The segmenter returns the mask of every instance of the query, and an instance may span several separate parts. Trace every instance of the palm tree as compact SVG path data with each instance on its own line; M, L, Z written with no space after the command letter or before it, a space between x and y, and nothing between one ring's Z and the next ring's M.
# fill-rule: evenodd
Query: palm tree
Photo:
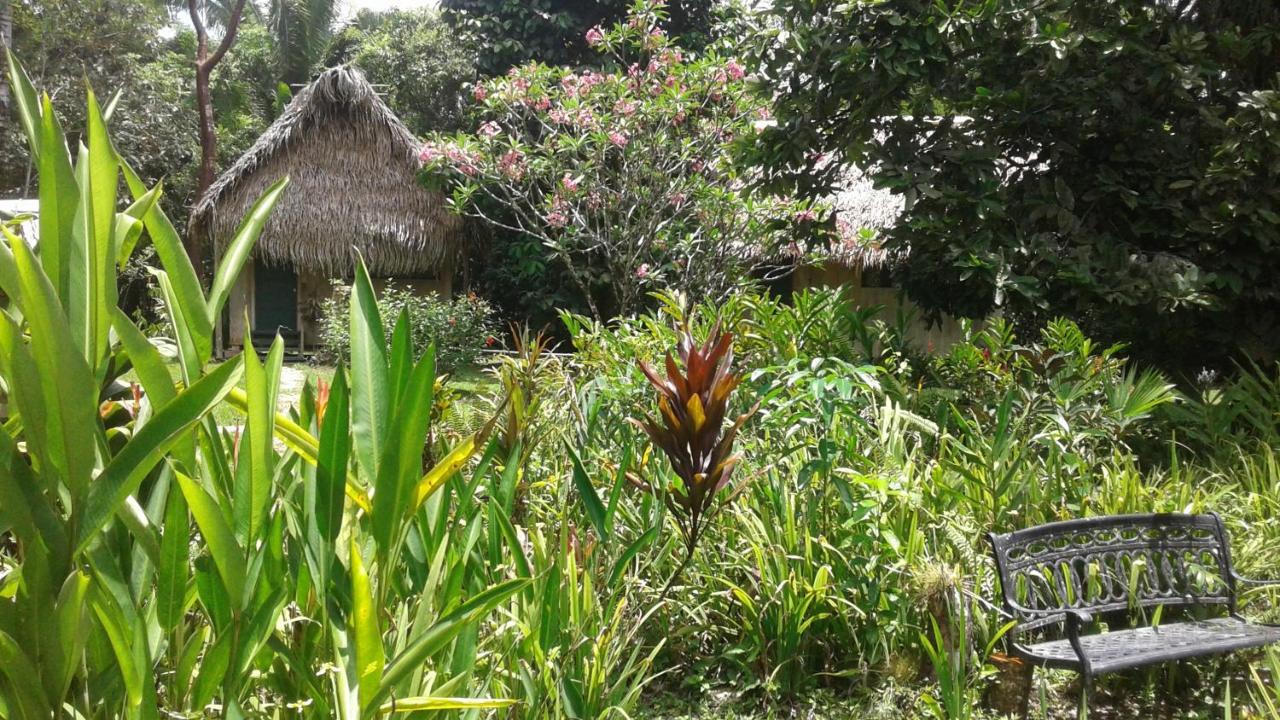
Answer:
M332 38L337 12L337 0L269 0L267 21L276 40L276 46L279 80L289 84L299 84L307 82L323 60Z

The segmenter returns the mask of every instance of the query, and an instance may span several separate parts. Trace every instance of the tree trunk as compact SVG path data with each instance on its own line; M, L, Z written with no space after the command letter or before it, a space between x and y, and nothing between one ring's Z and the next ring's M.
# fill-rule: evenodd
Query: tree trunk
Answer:
M10 0L0 0L0 46L6 49L12 48L12 17ZM0 72L0 113L7 117L9 110L9 95L8 72Z
M195 202L200 201L213 183L216 171L217 133L211 94L211 73L234 42L246 0L238 0L228 21L224 36L216 49L210 55L207 29L197 6L199 0L188 0L188 9L197 37L197 47L195 63L196 77L196 97L200 128L201 158ZM185 244L186 250L197 273L204 279L209 276L203 244L188 232Z
M196 64L196 102L199 119L199 134L201 149L201 159L199 168L195 201L199 202L213 183L216 169L217 136L211 96L210 73L204 69L207 58L207 43L202 36L198 44ZM205 277L203 244L196 239L193 233L188 232L185 237L185 245L187 253L199 276Z

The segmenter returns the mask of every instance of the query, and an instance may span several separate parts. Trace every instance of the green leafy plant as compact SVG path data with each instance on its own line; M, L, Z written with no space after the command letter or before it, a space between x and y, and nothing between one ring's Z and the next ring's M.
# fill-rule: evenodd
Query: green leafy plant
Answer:
M379 315L388 318L398 318L403 312L408 318L409 336L415 354L420 355L433 345L436 350L436 361L441 371L452 371L472 366L484 348L492 346L497 342L492 309L487 301L471 293L445 299L434 293L421 294L392 284L383 290L377 299ZM322 306L320 321L320 338L323 358L333 362L344 361L350 357L352 340L348 318L352 301L350 287L336 283L331 295ZM387 342L392 328L388 327Z
M719 299L751 277L752 269L769 267L801 249L789 247L814 212L807 203L749 193L739 179L748 171L739 165L732 150L735 140L754 133L759 103L737 61L713 52L698 58L673 45L662 26L661 2L637 2L625 22L593 30L589 40L608 70L579 72L537 64L521 66L508 75L478 85L474 93L480 127L476 133L430 136L422 147L423 182L451 193L454 211L482 220L486 226L531 240L554 261L556 275L528 274L533 278L563 282L578 291L596 320L633 313L646 301L646 293L669 286Z
M14 600L0 616L0 643L4 657L0 697L16 717L46 717L68 702L87 717L99 706L126 717L153 717L158 689L152 666L166 649L145 632L149 623L169 627L182 610L181 593L163 592L185 582L188 530L185 505L174 479L195 471L195 430L247 371L239 357L203 373L211 351L212 323L220 313L231 284L287 180L278 182L260 199L228 247L227 257L207 299L172 227L157 205L161 187L147 188L111 144L103 111L89 90L86 131L74 164L48 95L40 98L11 54L9 69L17 113L42 177L39 255L6 228L0 255L0 288L6 298L0 318L0 375L9 397L9 417L0 433L0 522L18 543L1 594ZM167 296L171 318L183 328L183 383L176 388L156 351L117 305L115 273L133 254L145 228L165 268L154 271ZM136 369L147 393L130 399L119 378L130 367ZM243 589L243 567L230 563L223 578L236 590ZM117 212L117 185L122 174L135 200ZM164 527L158 521L171 508L176 522ZM214 534L210 543L221 546L224 536Z

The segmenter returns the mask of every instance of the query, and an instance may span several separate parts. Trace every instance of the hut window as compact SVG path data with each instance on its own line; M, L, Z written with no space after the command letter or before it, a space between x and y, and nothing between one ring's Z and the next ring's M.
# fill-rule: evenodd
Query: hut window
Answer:
M861 287L868 288L889 288L893 286L890 270L887 267L881 266L873 268L863 268L861 275Z

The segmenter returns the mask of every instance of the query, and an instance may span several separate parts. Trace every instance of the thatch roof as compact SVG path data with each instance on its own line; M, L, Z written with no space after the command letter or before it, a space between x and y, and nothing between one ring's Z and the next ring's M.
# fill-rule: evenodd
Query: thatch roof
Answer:
M880 244L883 233L895 225L902 213L904 205L903 198L884 189L876 188L871 179L859 169L852 167L842 175L841 186L831 199L836 218L838 241L828 249L828 259L848 267L879 268L897 261L896 253L891 253L883 249Z
M220 252L260 194L285 174L291 179L254 251L266 261L335 276L351 276L357 247L374 275L406 275L432 272L451 260L460 250L463 221L447 209L444 196L418 185L417 140L379 97L360 71L344 66L325 71L296 96L281 115L241 158L220 176L193 210L189 229L200 242L212 239Z

